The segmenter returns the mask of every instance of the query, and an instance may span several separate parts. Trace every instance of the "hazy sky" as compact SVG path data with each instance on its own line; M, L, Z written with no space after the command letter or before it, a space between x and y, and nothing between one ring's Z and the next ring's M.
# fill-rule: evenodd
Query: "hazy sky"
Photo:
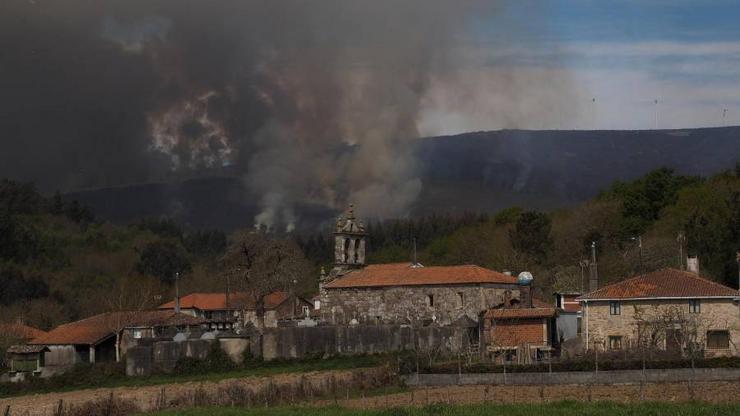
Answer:
M740 1L621 1L551 0L547 1L523 1L506 3L493 19L477 21L463 42L468 49L469 62L475 62L475 70L494 74L503 68L514 69L531 88L524 89L525 102L547 102L552 111L547 111L535 105L522 107L523 115L515 119L515 126L507 125L484 109L485 100L496 95L492 86L487 98L483 95L479 111L454 112L454 105L441 112L438 108L429 111L423 125L430 132L441 129L447 132L508 127L532 128L621 129L647 129L656 127L656 111L658 128L680 128L740 124ZM551 85L559 83L562 78L568 78L570 92L562 96L562 105L556 106L547 91ZM547 67L549 81L535 75ZM520 22L514 26L502 22Z

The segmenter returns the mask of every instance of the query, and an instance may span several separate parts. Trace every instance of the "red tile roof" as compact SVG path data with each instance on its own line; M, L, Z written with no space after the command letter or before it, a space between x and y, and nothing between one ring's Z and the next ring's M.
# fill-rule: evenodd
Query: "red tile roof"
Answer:
M40 336L46 334L46 332L36 328L21 324L15 323L8 323L6 324L0 324L0 333L22 340L30 340Z
M227 306L226 293L194 293L184 296L180 299L180 305L181 309L198 309L203 311L245 309L255 309L255 301L249 294L242 292L237 292L229 294L229 301ZM270 294L265 297L264 301L266 310L273 309L277 307L290 297L289 292L278 291ZM158 309L174 309L175 305L175 301L173 300L158 307Z
M668 268L637 276L609 285L581 297L578 299L593 300L625 299L644 298L691 298L714 297L738 297L738 291L710 280L701 277L694 273Z
M202 324L205 320L181 313L177 314L171 311L125 311L123 312L111 312L93 316L82 320L61 325L47 333L32 340L28 344L43 345L92 345L114 334L115 330L127 327L160 327L183 326L196 326Z
M561 293L557 295L562 297L562 310L566 312L581 312L581 307L580 303L577 299L582 294L578 293Z
M490 283L513 284L517 283L516 277L505 275L501 273L475 265L414 267L409 263L392 263L390 264L379 264L369 265L361 269L354 270L329 283L324 287L329 289L340 288L375 287L422 285L450 285Z

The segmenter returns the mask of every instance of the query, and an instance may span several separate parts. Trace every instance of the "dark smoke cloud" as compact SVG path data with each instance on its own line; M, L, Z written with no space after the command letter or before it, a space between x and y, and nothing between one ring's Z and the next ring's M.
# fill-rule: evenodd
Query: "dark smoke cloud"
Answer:
M70 190L172 179L229 165L243 176L245 185L259 197L262 211L255 221L270 226L290 227L299 219L295 204L309 202L339 208L351 200L367 214L380 217L404 214L422 188L407 139L419 136L417 128L423 103L433 81L442 85L450 69L456 37L462 36L472 17L480 20L496 11L492 2L422 0L404 1L349 1L345 0L299 1L231 1L139 0L117 1L5 0L0 9L0 175L35 181L44 189Z

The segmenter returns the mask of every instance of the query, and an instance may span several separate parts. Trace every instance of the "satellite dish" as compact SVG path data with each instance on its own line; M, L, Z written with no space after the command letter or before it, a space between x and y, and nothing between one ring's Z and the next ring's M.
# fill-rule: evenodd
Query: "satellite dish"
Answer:
M520 285L529 285L533 281L533 277L531 273L527 271L523 271L518 275L517 282Z

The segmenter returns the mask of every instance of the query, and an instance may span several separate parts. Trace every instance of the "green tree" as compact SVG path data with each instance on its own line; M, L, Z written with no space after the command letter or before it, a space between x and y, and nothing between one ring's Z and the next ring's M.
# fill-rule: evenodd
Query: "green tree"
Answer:
M527 255L534 259L536 263L543 264L546 260L547 256L552 244L552 240L550 235L552 226L551 221L547 214L534 211L528 211L521 214L517 220L515 228L509 231L509 235L512 247L519 253Z
M147 244L141 253L139 261L136 265L136 269L139 273L157 277L164 283L173 283L175 278L176 273L184 273L193 269L185 251L181 245L169 240L157 240L157 241Z
M605 194L609 197L616 197L623 202L621 225L621 235L623 239L628 239L642 233L659 218L662 209L675 203L680 189L689 185L699 182L700 178L676 175L672 169L662 168L650 172L639 179L629 183L619 182L613 185L611 190Z
M701 267L705 272L726 283L735 286L737 278L737 271L735 261L735 253L740 247L740 178L730 174L718 175L718 176L703 184L686 188L679 193L677 203L666 211L664 221L671 224L672 232L685 231L689 253L699 256Z

